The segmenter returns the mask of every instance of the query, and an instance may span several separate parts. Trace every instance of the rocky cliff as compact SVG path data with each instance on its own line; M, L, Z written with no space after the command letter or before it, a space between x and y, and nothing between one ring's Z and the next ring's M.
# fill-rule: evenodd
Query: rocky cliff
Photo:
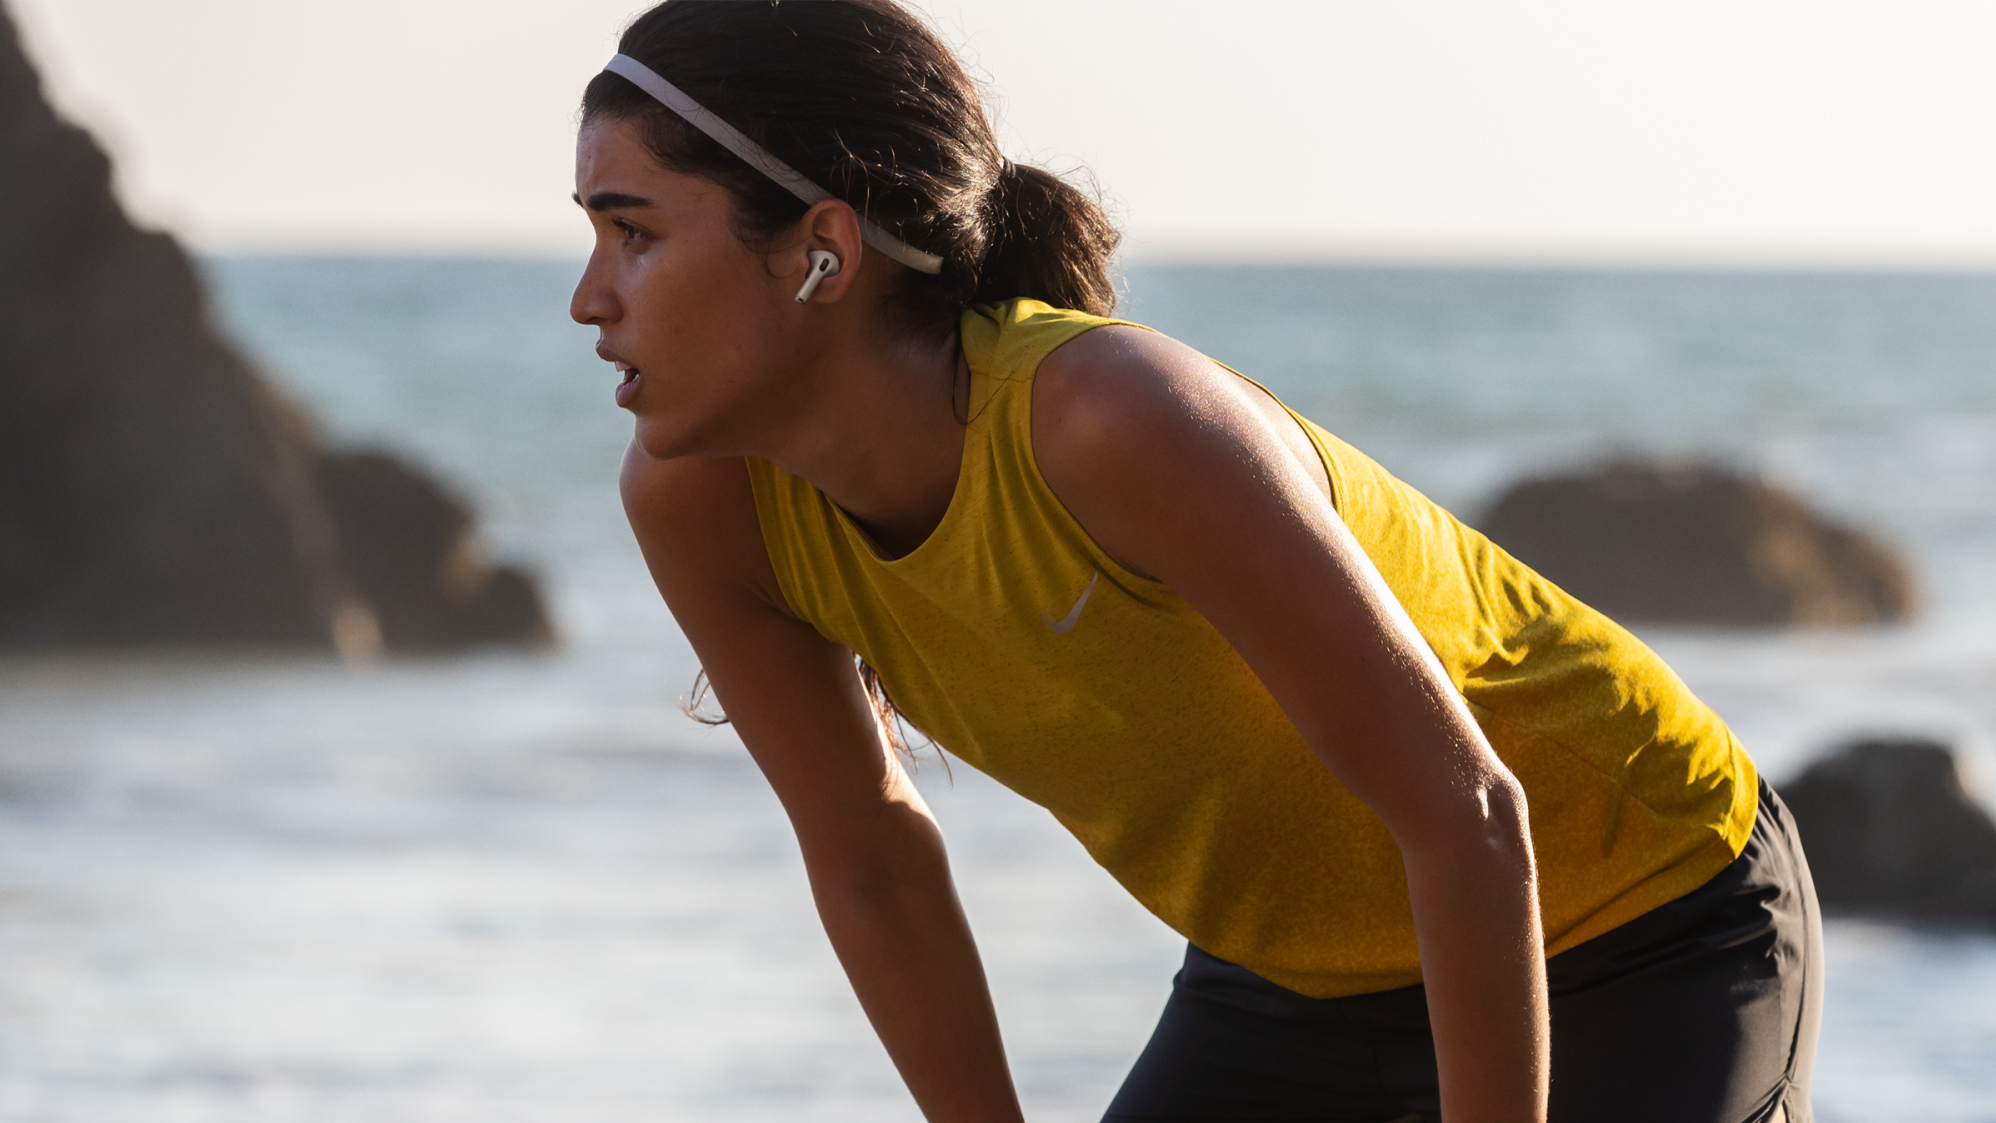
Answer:
M472 528L466 509L423 474L382 454L330 454L321 447L307 418L244 362L215 331L189 258L168 235L135 229L111 193L109 159L90 137L54 114L5 11L0 9L0 646L261 645L332 648L359 655L377 648L431 649L483 642L546 642L552 634L531 581L518 572L488 568L467 548Z

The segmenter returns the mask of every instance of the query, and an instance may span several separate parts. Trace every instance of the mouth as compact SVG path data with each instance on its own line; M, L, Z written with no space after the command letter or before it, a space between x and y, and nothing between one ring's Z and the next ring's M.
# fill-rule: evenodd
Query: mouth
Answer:
M640 373L639 369L623 361L615 361L615 368L621 377L620 382L615 391L615 398L619 406L628 408L635 394Z

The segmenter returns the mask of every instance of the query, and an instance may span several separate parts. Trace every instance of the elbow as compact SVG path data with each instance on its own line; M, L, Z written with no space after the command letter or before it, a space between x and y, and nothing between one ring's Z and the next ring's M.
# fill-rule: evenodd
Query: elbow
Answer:
M1419 814L1409 816L1392 832L1410 867L1434 864L1456 866L1465 862L1486 868L1492 865L1533 867L1527 798L1523 787L1506 769L1490 769L1439 798L1424 802Z
M1484 845L1494 852L1515 857L1527 863L1532 863L1532 854L1527 797L1523 787L1507 770L1483 779L1478 796L1480 811L1480 833Z
M925 864L898 862L881 864L866 868L842 868L830 871L809 870L809 880L813 897L821 910L846 910L869 911L892 907L902 897L920 893L935 880L935 871L925 868Z
M950 884L948 861L939 833L932 829L890 833L889 837L868 840L869 844L833 848L805 846L805 867L812 894L821 915L866 915L898 911L910 900L925 897Z
M1522 784L1506 769L1482 778L1477 786L1481 818L1490 825L1507 824L1523 829L1529 819L1527 796Z
M868 871L846 871L830 876L811 877L812 897L820 922L836 948L846 946L850 940L875 938L885 934L904 934L922 930L938 907L957 908L954 890L946 869L924 862Z

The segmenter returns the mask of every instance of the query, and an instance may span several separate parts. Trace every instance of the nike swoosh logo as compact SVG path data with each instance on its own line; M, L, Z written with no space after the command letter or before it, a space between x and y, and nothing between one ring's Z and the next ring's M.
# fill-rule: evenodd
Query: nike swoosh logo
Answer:
M1100 571L1097 570L1088 585L1065 617L1057 622L1049 613L1045 614L1047 624L1057 634L1068 634L1075 625L1086 603L1100 579Z

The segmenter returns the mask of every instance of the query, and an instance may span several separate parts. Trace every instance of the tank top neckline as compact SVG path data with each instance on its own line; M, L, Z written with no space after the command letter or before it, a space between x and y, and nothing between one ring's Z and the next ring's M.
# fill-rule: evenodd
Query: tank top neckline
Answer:
M941 544L953 536L954 526L963 519L962 510L971 505L967 495L973 459L973 433L979 413L976 407L980 380L988 382L988 372L981 372L966 350L959 330L957 352L968 371L966 398L970 420L962 425L962 445L958 459L958 469L950 500L938 522L920 542L903 554L889 557L858 521L828 496L824 496L824 501L844 534L853 541L864 558L890 572L909 572L919 568L921 556L943 552Z

